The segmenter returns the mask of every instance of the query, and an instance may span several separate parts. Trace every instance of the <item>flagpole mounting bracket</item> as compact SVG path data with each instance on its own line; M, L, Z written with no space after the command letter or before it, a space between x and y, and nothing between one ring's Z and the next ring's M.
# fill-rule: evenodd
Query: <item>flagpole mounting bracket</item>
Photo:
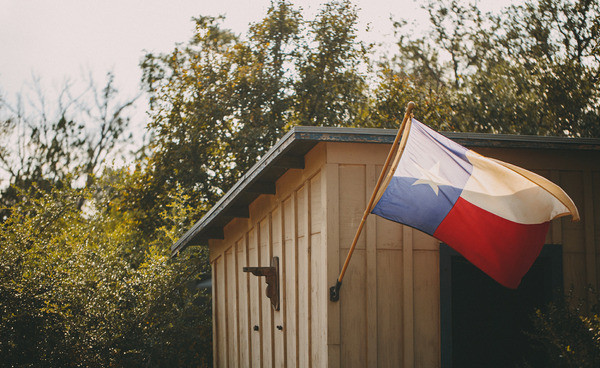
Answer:
M335 302L339 301L341 284L342 284L341 281L337 280L335 285L331 287L330 288L330 301Z
M266 296L270 299L273 309L277 311L280 310L279 279L279 257L273 257L271 261L271 267L243 267L243 272L247 272L251 273L256 276L264 276L267 278L265 280L267 285L266 290Z

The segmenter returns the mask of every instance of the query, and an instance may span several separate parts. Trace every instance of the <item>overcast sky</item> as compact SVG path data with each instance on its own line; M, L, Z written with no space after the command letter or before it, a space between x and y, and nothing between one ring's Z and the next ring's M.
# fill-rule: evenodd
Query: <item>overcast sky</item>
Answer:
M266 13L271 0L0 0L0 96L10 99L22 90L32 79L32 74L40 77L49 94L58 91L66 77L72 81L80 80L85 73L91 71L101 84L102 77L108 71L114 72L118 89L126 95L135 95L138 91L141 73L138 64L145 51L168 52L178 43L186 42L192 35L193 28L191 17L201 15L226 15L225 26L243 34L250 23L259 21ZM359 27L363 39L367 41L388 41L391 48L393 28L389 17L410 19L427 23L426 13L419 6L426 0L354 0L359 9ZM310 0L296 0L295 4L304 8L305 18L310 19L326 1ZM480 0L481 8L496 10L511 0Z
M110 70L114 71L119 86L128 91L133 91L137 88L140 75L138 63L145 50L169 52L177 42L186 42L192 34L193 26L190 20L192 16L225 14L227 18L225 25L242 34L250 22L257 22L264 16L269 5L270 0L82 0L0 0L0 91L6 96L18 92L26 81L30 81L32 73L38 75L47 83L60 84L65 77L80 78L82 71L90 70L101 75ZM393 32L389 17L412 17L412 13L419 12L417 3L411 0L365 0L354 2L361 8L360 17L362 30L370 23L372 31L362 35L372 40L380 39ZM308 17L316 12L323 1L303 0L294 2L303 7Z

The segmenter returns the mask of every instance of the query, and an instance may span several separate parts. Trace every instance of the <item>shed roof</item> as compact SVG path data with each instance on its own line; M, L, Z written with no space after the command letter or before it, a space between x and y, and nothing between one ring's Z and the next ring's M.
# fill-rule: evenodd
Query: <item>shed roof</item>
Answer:
M223 229L234 217L249 218L249 206L260 194L275 194L275 182L290 168L304 168L304 155L320 142L380 143L385 144L393 143L397 130L392 129L319 127L295 126L277 142L222 198L171 247L172 254L176 254L190 245L206 245L209 239L224 239ZM447 137L466 147L531 148L541 149L600 150L600 138L575 138L540 136L472 133L441 132Z

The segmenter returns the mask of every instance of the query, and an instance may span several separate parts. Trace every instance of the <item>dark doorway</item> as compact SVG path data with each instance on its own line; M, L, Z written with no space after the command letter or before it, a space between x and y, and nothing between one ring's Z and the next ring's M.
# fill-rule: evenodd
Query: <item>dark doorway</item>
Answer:
M530 270L523 279L518 289L514 290L503 287L447 246L442 245L440 252L441 308L442 336L442 361L444 367L515 367L522 366L526 363L533 367L545 367L544 359L524 331L530 331L532 326L531 317L535 310L551 302L562 287L562 254L560 246L547 244Z

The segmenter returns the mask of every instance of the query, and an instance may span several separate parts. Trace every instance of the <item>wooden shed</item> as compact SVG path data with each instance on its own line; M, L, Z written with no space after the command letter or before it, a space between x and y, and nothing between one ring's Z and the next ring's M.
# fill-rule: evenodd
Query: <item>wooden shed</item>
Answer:
M600 139L587 139L458 133L445 133L448 137L482 154L518 165L543 175L561 186L577 204L582 220L575 223L566 218L553 221L541 256L515 292L498 285L439 241L417 230L370 215L345 277L339 302L329 301L329 287L334 284L396 132L378 129L294 127L199 221L171 249L176 253L191 245L209 245L212 269L214 366L224 367L463 367L467 361L487 367L486 358L503 367L503 356L510 355L519 339L499 328L527 319L534 306L551 300L555 291L574 289L576 296L585 298L588 284L597 289L600 282ZM266 277L256 276L247 267L264 267L262 271L273 271L278 285L271 298L266 297ZM471 352L478 349L482 350L477 358Z

